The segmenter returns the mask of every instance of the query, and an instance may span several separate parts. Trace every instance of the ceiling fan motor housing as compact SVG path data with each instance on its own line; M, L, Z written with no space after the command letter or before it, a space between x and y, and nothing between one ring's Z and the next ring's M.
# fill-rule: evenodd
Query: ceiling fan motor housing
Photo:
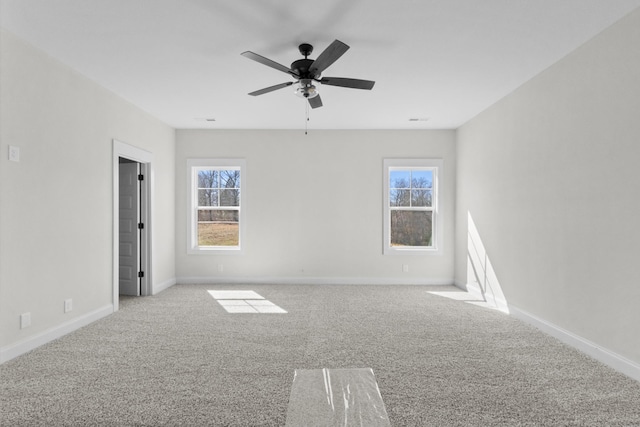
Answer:
M291 69L299 75L301 79L316 79L320 77L319 73L311 75L309 72L310 67L314 62L314 60L304 58L306 59L295 60L291 65Z

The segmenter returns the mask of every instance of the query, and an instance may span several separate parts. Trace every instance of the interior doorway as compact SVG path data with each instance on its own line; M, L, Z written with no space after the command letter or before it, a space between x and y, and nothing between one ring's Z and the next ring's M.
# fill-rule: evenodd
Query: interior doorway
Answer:
M151 239L152 235L151 210L153 154L148 151L114 140L113 145L113 301L114 311L119 310L119 295L141 296L152 295L152 268Z
M120 157L119 162L119 275L119 295L141 296L141 282L145 273L141 267L141 259L143 255L141 249L141 241L143 240L144 224L141 217L141 181L145 178L141 171L141 164L132 160Z

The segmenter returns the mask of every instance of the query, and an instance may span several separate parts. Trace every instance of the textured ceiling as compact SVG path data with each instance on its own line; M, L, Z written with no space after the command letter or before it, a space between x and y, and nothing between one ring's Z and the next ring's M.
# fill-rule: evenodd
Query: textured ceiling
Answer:
M293 86L253 98L246 93L291 80L286 74L240 56L247 49L287 66L300 57L297 46L304 42L314 45L313 59L336 38L352 47L322 75L376 80L374 89L367 91L319 85L324 107L309 110L309 129L417 129L456 128L555 62L640 5L640 0L326 0L322 2L295 0L0 0L1 26L175 128L264 129L298 129L305 126L306 102L293 94Z

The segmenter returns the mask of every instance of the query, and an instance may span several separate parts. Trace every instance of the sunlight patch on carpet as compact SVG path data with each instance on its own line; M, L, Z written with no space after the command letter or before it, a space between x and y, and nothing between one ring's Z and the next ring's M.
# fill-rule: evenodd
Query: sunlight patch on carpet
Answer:
M253 291L223 290L219 291L209 290L208 293L229 313L262 313L281 314L288 312Z
M226 300L249 299L254 300L265 299L255 292L250 290L208 290L209 294L216 300Z
M503 312L508 314L508 311L491 303L484 299L479 297L474 294L460 290L461 291L428 291L427 293L438 296L458 301L461 301L470 304Z
M428 291L430 294L447 298L459 301L472 302L479 302L484 301L467 292L461 291Z

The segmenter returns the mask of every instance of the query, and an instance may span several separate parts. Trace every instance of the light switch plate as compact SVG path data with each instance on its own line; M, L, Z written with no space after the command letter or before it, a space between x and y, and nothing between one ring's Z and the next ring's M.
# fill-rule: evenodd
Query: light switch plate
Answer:
M8 155L9 160L15 162L19 162L20 158L20 151L19 147L15 146L9 146L9 150Z
M27 312L20 315L20 328L23 329L30 326L31 324L31 313L29 312Z

